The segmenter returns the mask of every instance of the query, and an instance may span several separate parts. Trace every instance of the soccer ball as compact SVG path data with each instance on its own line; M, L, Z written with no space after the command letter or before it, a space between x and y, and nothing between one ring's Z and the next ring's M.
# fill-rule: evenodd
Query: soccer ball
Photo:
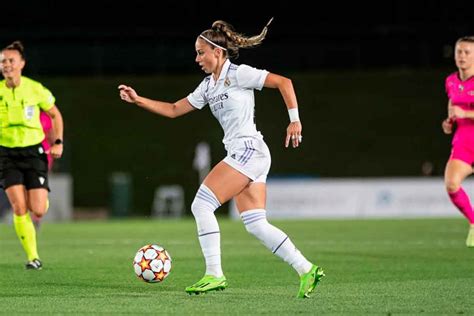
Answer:
M155 283L163 281L169 274L171 269L172 263L171 257L167 251L162 247L158 245L154 244L150 244L144 246L138 250L134 258L133 263L134 270L137 277L146 282L151 283Z

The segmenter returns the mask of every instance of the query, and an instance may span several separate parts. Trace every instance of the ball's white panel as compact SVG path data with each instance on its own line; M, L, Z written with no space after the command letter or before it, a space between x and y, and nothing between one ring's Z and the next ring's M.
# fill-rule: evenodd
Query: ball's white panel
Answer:
M162 260L158 259L156 260L152 260L150 263L150 265L151 269L155 272L160 272L163 268L163 264Z
M148 269L147 268L144 272L143 270L142 277L143 277L145 281L151 282L153 281L155 277L154 272Z
M136 263L134 265L134 270L136 275L139 276L141 275L142 271L141 267Z
M166 273L170 273L169 272L171 269L171 261L169 260L165 260L163 267L163 271Z
M158 254L156 250L151 248L147 250L146 250L144 254L144 257L149 260L154 259L158 256Z
M141 261L143 257L143 251L139 250L136 254L134 258L134 262L137 263Z

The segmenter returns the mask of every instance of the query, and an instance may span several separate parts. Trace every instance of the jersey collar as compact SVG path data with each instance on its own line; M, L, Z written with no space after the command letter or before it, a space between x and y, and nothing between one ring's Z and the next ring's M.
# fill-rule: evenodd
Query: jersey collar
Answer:
M219 77L217 81L218 81L225 78L227 75L227 73L231 64L230 60L228 59L226 59L221 70ZM213 80L215 79L213 77L211 74L210 79L211 80L210 83L213 88L215 86L217 82Z
M464 83L465 82L470 81L473 77L474 79L474 76L471 76L464 80L462 80L460 76L460 72L458 71L456 75L458 80Z

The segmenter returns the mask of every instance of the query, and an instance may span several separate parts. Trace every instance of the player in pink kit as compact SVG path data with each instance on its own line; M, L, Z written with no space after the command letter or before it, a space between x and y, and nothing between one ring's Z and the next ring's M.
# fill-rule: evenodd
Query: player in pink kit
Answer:
M451 134L453 130L453 125L456 124L456 130L452 140L452 147L451 154L446 166L445 173L445 185L450 198L454 205L460 210L470 223L470 227L466 243L467 247L474 247L474 213L472 205L468 196L461 186L462 181L467 177L473 173L474 155L474 36L467 36L457 40L455 47L455 60L458 71L448 76L445 83L446 91L449 99L448 106L448 118L442 122L443 131L447 134Z

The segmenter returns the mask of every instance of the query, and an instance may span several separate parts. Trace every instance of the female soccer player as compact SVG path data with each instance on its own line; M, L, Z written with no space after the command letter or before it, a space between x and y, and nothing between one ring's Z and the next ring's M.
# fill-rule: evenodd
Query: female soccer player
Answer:
M270 21L259 35L247 38L236 32L231 25L223 21L214 22L211 28L202 32L197 38L195 44L196 56L195 60L204 72L208 75L195 90L186 97L174 103L170 103L149 99L138 95L134 89L125 85L119 85L121 99L163 116L173 118L186 114L196 109L201 109L207 104L224 130L223 142L227 151L227 156L211 170L199 188L191 207L197 224L198 236L206 264L206 271L204 277L196 283L186 288L187 293L199 293L227 288L227 281L221 268L220 230L214 212L222 204L234 198L242 219L248 232L256 236L265 246L295 269L300 276L300 288L297 296L301 298L308 297L324 274L322 269L308 261L295 246L287 235L267 221L265 208L266 202L266 180L271 164L270 152L254 122L254 89L260 90L264 87L279 89L288 110L290 120L285 141L286 148L291 143L293 147L298 147L302 141L302 126L299 118L296 97L291 80L282 76L248 66L232 64L229 60L238 57L239 48L249 48L259 45L265 37Z
M447 94L449 99L448 104L448 118L442 122L443 131L447 134L451 134L453 129L453 124L456 124L456 130L452 140L452 147L451 154L447 163L445 171L445 185L450 198L453 204L460 210L470 223L469 233L466 242L467 247L474 247L474 212L468 196L461 186L462 181L468 176L473 173L474 153L474 36L469 36L458 39L455 46L455 61L458 71L449 75L446 79L445 84Z
M26 63L24 55L24 49L21 42L16 41L2 49L0 56L1 70L5 80L0 81L0 178L14 213L14 225L17 234L27 255L28 261L26 265L27 269L40 270L42 266L37 249L35 228L30 217L29 211L40 217L46 213L49 187L48 182L48 167L47 154L42 144L45 137L40 120L40 110L44 111L51 117L54 133L57 138L49 150L53 158L61 157L63 150L62 140L63 130L63 122L61 114L55 104L55 99L49 90L39 83L23 76L22 71Z

